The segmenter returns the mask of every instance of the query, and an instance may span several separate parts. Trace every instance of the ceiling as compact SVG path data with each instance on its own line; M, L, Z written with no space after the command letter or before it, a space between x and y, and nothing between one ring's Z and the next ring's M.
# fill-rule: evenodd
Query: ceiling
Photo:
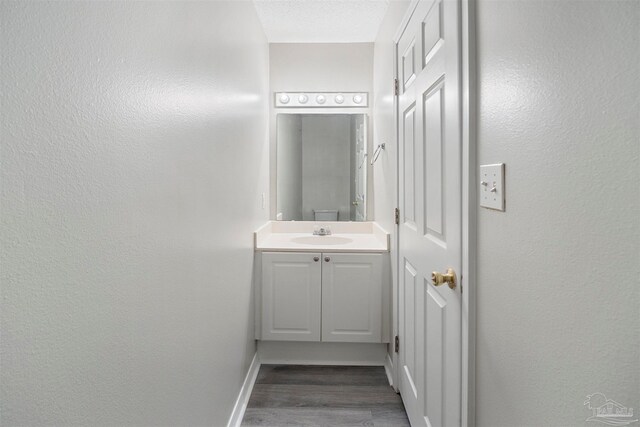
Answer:
M257 12L269 42L274 43L339 43L370 42L374 41L390 0L254 0Z

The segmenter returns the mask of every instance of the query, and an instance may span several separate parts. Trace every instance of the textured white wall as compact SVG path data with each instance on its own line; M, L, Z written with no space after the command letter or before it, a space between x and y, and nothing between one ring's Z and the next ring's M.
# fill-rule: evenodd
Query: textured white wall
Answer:
M2 344L1 401L2 425L225 425L254 351L251 291L252 230L268 217L260 207L260 193L267 192L268 147L267 138L268 47L251 2L1 2L2 183Z
M373 43L276 43L269 45L270 59L270 86L271 92L286 91L361 91L372 92L373 72ZM270 166L271 172L270 189L276 189L276 113L271 98L271 129L270 133L271 143ZM271 191L271 217L275 220L276 191ZM350 113L368 113L370 109L351 109ZM304 112L310 112L308 108Z
M375 219L383 228L392 233L392 238L395 242L394 209L397 205L397 140L395 126L393 91L393 80L395 76L394 65L394 45L393 38L409 5L410 1L392 1L382 22L374 47L374 62L373 85L374 89L373 106L373 148L385 142L385 149L380 155L373 167L373 196ZM392 266L391 271L393 283L393 295L397 295L396 290L396 254L392 253ZM393 350L390 344L388 353L393 355ZM396 315L396 308L394 303L394 319Z
M590 412L583 404L586 395L599 392L637 411L640 406L640 290L639 113L639 40L640 4L636 1L478 1L479 163L506 162L506 213L480 209L477 304L477 425L482 426L583 426Z
M270 48L270 82L272 91L372 91L373 65L373 43L271 43Z

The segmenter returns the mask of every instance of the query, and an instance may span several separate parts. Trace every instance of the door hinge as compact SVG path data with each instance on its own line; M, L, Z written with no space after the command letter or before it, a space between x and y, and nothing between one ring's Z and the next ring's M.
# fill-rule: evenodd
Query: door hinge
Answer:
M398 353L400 348L400 343L399 336L396 335L395 338L395 352Z
M394 81L394 95L397 96L399 95L399 82L397 78L395 78Z
M394 220L396 225L399 225L400 223L400 213L399 208L395 208L394 213Z

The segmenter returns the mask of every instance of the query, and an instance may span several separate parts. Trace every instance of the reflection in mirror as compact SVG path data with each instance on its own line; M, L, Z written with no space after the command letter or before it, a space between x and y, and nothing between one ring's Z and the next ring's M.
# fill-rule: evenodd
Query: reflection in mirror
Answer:
M365 114L278 114L277 122L277 219L305 221L366 221L366 199L367 151L366 118Z

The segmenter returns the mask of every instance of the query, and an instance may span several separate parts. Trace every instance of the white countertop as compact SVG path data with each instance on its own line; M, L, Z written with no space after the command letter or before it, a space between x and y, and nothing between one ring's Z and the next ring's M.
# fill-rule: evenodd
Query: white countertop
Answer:
M270 221L255 232L254 236L255 250L261 251L308 252L387 252L389 248L389 234L385 231L375 222L324 222L302 221ZM333 233L329 236L316 236L312 235L314 227L320 225L329 227Z

